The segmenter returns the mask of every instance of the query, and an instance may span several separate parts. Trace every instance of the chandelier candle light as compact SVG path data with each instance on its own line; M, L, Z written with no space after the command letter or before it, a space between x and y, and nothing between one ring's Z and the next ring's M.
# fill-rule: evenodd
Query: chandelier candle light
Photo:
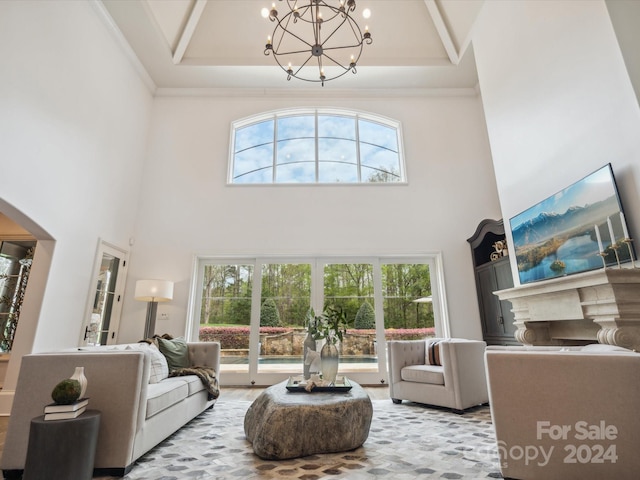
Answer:
M277 63L287 74L287 80L294 78L311 82L320 82L323 87L324 82L338 78L350 71L355 74L357 64L360 58L364 44L372 44L372 37L366 25L363 32L351 15L356 9L356 0L342 0L335 2L320 0L286 0L289 12L280 18L275 2L270 9L262 8L262 16L277 23L272 35L267 38L264 54L268 55L272 53ZM369 9L364 9L363 16L368 19L370 15Z

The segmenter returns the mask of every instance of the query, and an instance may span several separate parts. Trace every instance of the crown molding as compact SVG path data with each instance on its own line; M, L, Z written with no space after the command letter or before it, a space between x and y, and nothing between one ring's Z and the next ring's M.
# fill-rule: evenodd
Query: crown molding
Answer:
M465 87L463 88L409 88L387 89L332 89L329 95L326 90L314 89L302 89L270 88L266 89L254 88L156 88L155 97L244 97L260 97L298 99L312 99L316 98L327 99L345 98L352 99L373 97L378 98L429 97L479 97L479 89L475 87Z
M101 0L90 0L89 2L92 7L128 60L144 84L148 89L152 95L155 95L157 88L155 83L131 47L121 31L115 23L103 4Z

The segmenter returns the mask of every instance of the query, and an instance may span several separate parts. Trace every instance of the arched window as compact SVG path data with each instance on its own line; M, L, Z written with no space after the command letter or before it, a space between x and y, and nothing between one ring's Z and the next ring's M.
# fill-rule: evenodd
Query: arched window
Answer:
M406 182L399 122L368 114L339 110L317 109L280 111L248 118L232 123L231 156L228 182L232 184L349 183L397 183Z

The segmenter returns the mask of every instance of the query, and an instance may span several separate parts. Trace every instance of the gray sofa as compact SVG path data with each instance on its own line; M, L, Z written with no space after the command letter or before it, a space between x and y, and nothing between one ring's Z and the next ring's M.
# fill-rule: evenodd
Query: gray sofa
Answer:
M568 480L637 479L640 471L640 456L637 449L640 444L640 417L637 413L640 396L640 354L620 347L595 344L584 347L486 347L486 361L492 418L495 430L501 470L503 477L525 480Z
M102 347L61 352L33 354L23 357L8 427L1 465L5 478L19 477L24 470L31 419L43 414L44 405L51 403L51 392L58 382L71 376L76 366L83 366L88 382L86 396L90 398L88 408L101 411L101 421L94 465L97 473L122 476L128 472L138 458L215 403L200 378L195 375L153 379L154 357L142 349L132 346ZM220 345L216 342L188 343L188 357L190 365L212 367L219 375Z

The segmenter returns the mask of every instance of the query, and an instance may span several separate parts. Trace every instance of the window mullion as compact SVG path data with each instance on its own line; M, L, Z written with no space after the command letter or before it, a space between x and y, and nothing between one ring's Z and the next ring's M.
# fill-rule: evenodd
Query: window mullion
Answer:
M260 319L262 288L262 275L263 261L256 259L253 263L253 268L254 272L252 284L250 329L249 344L249 376L252 381L255 379L258 372L258 363L260 336Z
M277 171L276 173L277 163L277 150L278 128L278 118L275 114L274 117L273 124L274 122L273 147L272 170L272 183L276 184L276 177Z
M318 128L318 113L316 109L315 114L315 124L314 128L315 144L315 182L319 184L319 151Z
M384 314L384 299L382 279L382 271L381 269L382 263L378 257L373 262L374 303L375 320L376 330L376 338L379 372L387 372L386 345L385 323Z
M359 117L360 116L356 115L355 120L355 129L356 151L357 173L358 183L362 183L361 168L360 148L359 133Z
M311 263L311 297L310 301L316 315L322 311L324 307L324 263L320 258L315 258Z

